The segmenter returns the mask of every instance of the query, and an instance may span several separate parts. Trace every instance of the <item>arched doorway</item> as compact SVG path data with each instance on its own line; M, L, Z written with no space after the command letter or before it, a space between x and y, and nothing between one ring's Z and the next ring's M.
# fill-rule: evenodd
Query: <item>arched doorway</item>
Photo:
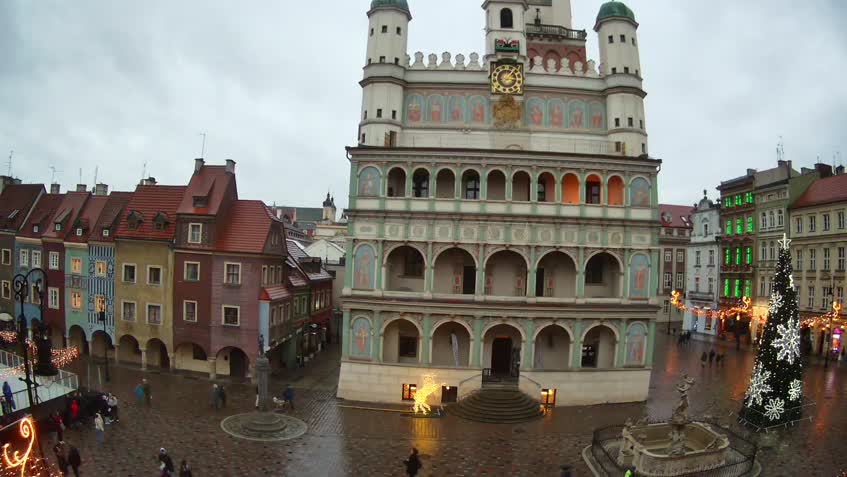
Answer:
M486 200L497 200L502 201L506 199L506 182L505 175L499 170L493 170L488 174L487 181L487 185Z
M394 168L389 171L387 178L387 186L386 197L406 197L406 174L404 170L400 168Z
M232 377L241 378L246 377L249 369L249 360L245 352L239 348L233 347L228 347L218 350L216 362L217 374L228 375Z
M186 342L175 347L174 356L175 361L174 366L176 369L193 371L198 372L208 372L209 369L207 353L203 347L193 342Z
M451 169L441 169L436 176L436 198L449 199L455 198L455 186L456 182L455 175Z
M146 359L146 365L148 366L159 367L163 369L169 369L170 365L170 360L168 354L166 345L160 340L156 338L152 338L147 342Z
M600 205L602 202L602 181L598 175L593 174L588 176L585 182L585 196L584 203L589 204Z
M118 361L125 363L130 363L141 364L141 353L139 344L135 337L128 335L124 335L119 339L118 354Z
M480 176L478 172L474 170L468 170L463 173L462 178L463 189L462 192L462 198L468 200L476 200L480 199Z
M531 200L530 193L530 177L528 173L524 171L516 171L512 178L512 200L516 202L527 202Z
M429 171L425 169L416 169L413 174L413 197L418 198L429 198L430 176Z
M607 252L603 252L590 257L586 264L584 277L585 283L584 292L584 296L590 298L620 298L622 288L621 286L622 268L620 263L617 258Z
M456 322L448 321L436 326L432 336L432 345L431 360L433 365L456 367L463 367L470 366L471 335L466 327L461 324Z
M618 176L612 176L608 181L608 205L613 206L624 206L624 187L623 180Z
M562 178L562 202L565 204L580 204L580 185L578 177L575 174L569 173Z
M389 291L414 292L423 293L425 282L424 278L425 266L423 255L418 250L413 247L404 245L393 249L389 254L386 261L386 266L385 289Z
M68 334L69 346L79 348L80 354L84 356L89 354L89 349L88 344L84 330L78 325L74 325L70 327Z
M433 289L435 293L444 294L467 295L474 295L476 291L476 263L470 253L460 248L451 248L440 253L435 260Z
M415 364L419 362L420 352L420 332L416 325L409 320L400 318L391 322L384 329L382 340L382 354L383 362L388 363Z
M575 262L568 254L558 251L554 251L547 254L540 260L536 270L536 297L564 298L572 298L576 296L577 271Z
M483 339L483 355L482 359L483 367L490 369L491 376L498 377L505 377L513 375L519 363L523 340L523 336L520 330L513 325L504 323L496 325L487 330Z
M92 357L103 358L107 349L110 357L113 357L111 337L101 330L97 330L92 335L91 344L89 352Z
M597 325L587 331L582 342L582 356L581 365L585 368L613 368L615 359L617 340L615 333L612 329L605 325Z
M537 202L555 202L556 198L556 182L552 174L545 172L539 176L537 183Z
M485 268L485 295L512 297L526 296L527 265L523 256L516 252L511 250L502 250L497 252L488 259Z
M538 333L535 339L534 361L533 366L534 369L548 370L564 370L570 368L572 339L569 332L561 326L553 324L542 328Z

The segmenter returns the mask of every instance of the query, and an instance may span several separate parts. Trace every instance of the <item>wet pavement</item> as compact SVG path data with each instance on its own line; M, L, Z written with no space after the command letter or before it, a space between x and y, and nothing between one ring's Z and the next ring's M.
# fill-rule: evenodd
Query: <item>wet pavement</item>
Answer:
M66 440L81 448L84 476L157 476L156 451L164 446L178 464L184 458L191 464L194 476L404 476L402 462L413 445L423 456L422 476L558 476L560 465L574 465L576 477L591 475L581 458L581 450L590 443L593 428L621 423L630 417L666 418L677 398L673 387L685 371L699 380L691 398L692 415L708 414L732 423L745 389L754 358L751 350L736 351L733 344L694 342L681 349L668 337L658 336L649 400L645 403L558 408L536 422L511 426L472 423L449 415L441 419L413 419L400 414L338 407L347 404L334 398L338 374L338 349L330 349L297 375L272 378L272 388L278 396L287 381L296 389L296 409L292 414L308 423L308 431L300 438L284 442L264 443L236 439L221 431L220 422L226 416L251 410L255 400L254 385L227 383L227 409L211 410L209 381L193 376L146 373L153 390L152 408L147 409L135 402L133 390L143 375L140 370L126 367L112 368L112 380L106 387L121 399L121 422L107 427L105 445L97 446L91 424L78 431L67 431ZM847 363L824 370L822 363L811 363L805 375L805 393L818 404L809 411L814 420L777 433L772 447L759 452L764 476L834 476L847 466L847 445L843 441L847 427L847 409L843 397L847 391ZM701 368L700 353L713 347L727 354L724 367ZM79 362L75 368L85 381L87 363Z

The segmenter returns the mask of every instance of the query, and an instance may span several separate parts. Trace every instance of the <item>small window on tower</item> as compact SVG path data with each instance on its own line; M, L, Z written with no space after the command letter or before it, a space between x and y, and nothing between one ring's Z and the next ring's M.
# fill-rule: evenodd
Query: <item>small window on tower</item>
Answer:
M384 56L380 56L379 58L379 62L381 63L385 63L386 61L386 57Z
M637 46L636 39L635 37L632 37L631 40L633 46Z
M640 121L639 119L639 127L640 129L644 129L644 125L643 120L642 118Z
M615 127L620 127L621 123L620 118L615 118Z
M630 72L630 71L629 67L624 67L624 73L629 74Z
M628 127L633 127L634 125L634 119L632 117L628 117L627 121L628 125Z
M646 145L645 143L641 143L642 154L646 154Z
M366 120L367 120L368 116L368 113L366 109L363 114L363 119Z
M372 27L370 30L370 36L373 36L374 34L374 30Z
M609 44L613 44L614 43L614 39L613 35L609 35L608 38L608 42Z
M397 112L396 110L392 110L392 119L395 120L397 119Z
M622 147L622 142L618 141L616 141L615 144L615 152L622 152L623 146Z
M399 65L399 61L400 61L398 57L395 57L394 59L394 63L395 65Z
M511 9L507 8L503 8L500 13L500 24L501 28L505 29L509 29L513 28L513 14Z
M397 27L396 29L396 33L397 35L401 35L402 34L402 30L401 27Z
M626 36L623 34L621 34L620 37L620 41L621 43L625 43L626 41Z
M377 109L377 118L382 118L382 109Z
M617 69L616 67L612 67L611 72L612 70L612 74L617 74Z
M361 142L364 143L366 142L366 134L364 133L362 133Z
M388 26L383 25L381 28L381 32L383 33L387 33L388 31Z
M368 58L368 63L369 65L372 64L372 59L370 58Z

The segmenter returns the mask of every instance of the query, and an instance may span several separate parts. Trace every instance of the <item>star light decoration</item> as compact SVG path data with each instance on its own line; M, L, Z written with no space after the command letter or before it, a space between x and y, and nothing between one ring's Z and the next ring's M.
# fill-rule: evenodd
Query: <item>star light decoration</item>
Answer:
M759 405L763 404L764 395L772 391L771 387L767 382L771 375L771 372L763 369L762 363L758 363L751 377L751 381L746 393L746 398L750 400L750 405L756 404Z
M803 381L795 379L791 383L789 389L789 399L792 401L796 401L801 397L802 393L802 389Z
M769 306L769 313L774 314L783 304L783 299L782 295L775 291L770 297Z
M787 325L778 324L777 332L780 336L772 341L772 346L777 349L777 360L785 360L790 364L794 364L795 359L798 359L800 355L800 335L799 324L797 320L791 319Z
M421 388L416 390L414 398L414 402L413 412L416 413L426 414L430 412L431 408L427 403L427 398L443 385L435 383L433 376L429 375L425 375L423 379L424 384Z
M779 419L782 414L785 410L784 408L785 402L780 398L771 398L765 406L765 416L771 420L775 420Z

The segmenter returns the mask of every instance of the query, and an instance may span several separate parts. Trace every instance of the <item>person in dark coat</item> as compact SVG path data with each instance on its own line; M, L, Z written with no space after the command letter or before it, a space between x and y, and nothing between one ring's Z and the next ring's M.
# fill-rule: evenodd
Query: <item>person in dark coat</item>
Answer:
M185 459L183 459L180 464L179 477L192 477L192 473L189 465Z
M78 399L74 398L71 404L70 411L71 420L71 424L73 428L78 428L80 424L80 407Z
M701 367L703 367L704 369L708 357L707 353L704 351L701 356Z
M709 367L712 367L712 365L716 355L716 353L714 349L712 349L709 354Z
M226 393L223 385L220 385L218 389L219 391L219 397L221 405L221 407L225 408L226 406Z
M409 477L415 477L422 466L419 457L417 448L412 448L412 451L409 457L405 460L403 462L406 468L406 472Z
M151 407L152 395L151 387L147 379L142 379L142 389L145 403L147 407Z
M5 406L6 410L5 413L8 414L15 410L16 408L11 387L8 382L9 381L4 381L3 386L3 395L5 399Z
M170 477L173 473L175 469L173 461L171 457L166 452L165 448L160 448L158 458L160 463L161 477Z
M294 410L294 391L290 384L286 384L286 387L284 391L283 396L285 403L287 403L291 410Z
M81 457L77 448L70 444L68 451L67 459L68 463L73 470L75 477L79 477L79 468L81 465Z
M57 443L54 447L54 452L56 456L58 466L63 475L67 475L68 471L68 461L66 456L64 447L62 443Z
M218 384L213 384L211 390L210 397L212 408L216 410L220 408L220 404Z

